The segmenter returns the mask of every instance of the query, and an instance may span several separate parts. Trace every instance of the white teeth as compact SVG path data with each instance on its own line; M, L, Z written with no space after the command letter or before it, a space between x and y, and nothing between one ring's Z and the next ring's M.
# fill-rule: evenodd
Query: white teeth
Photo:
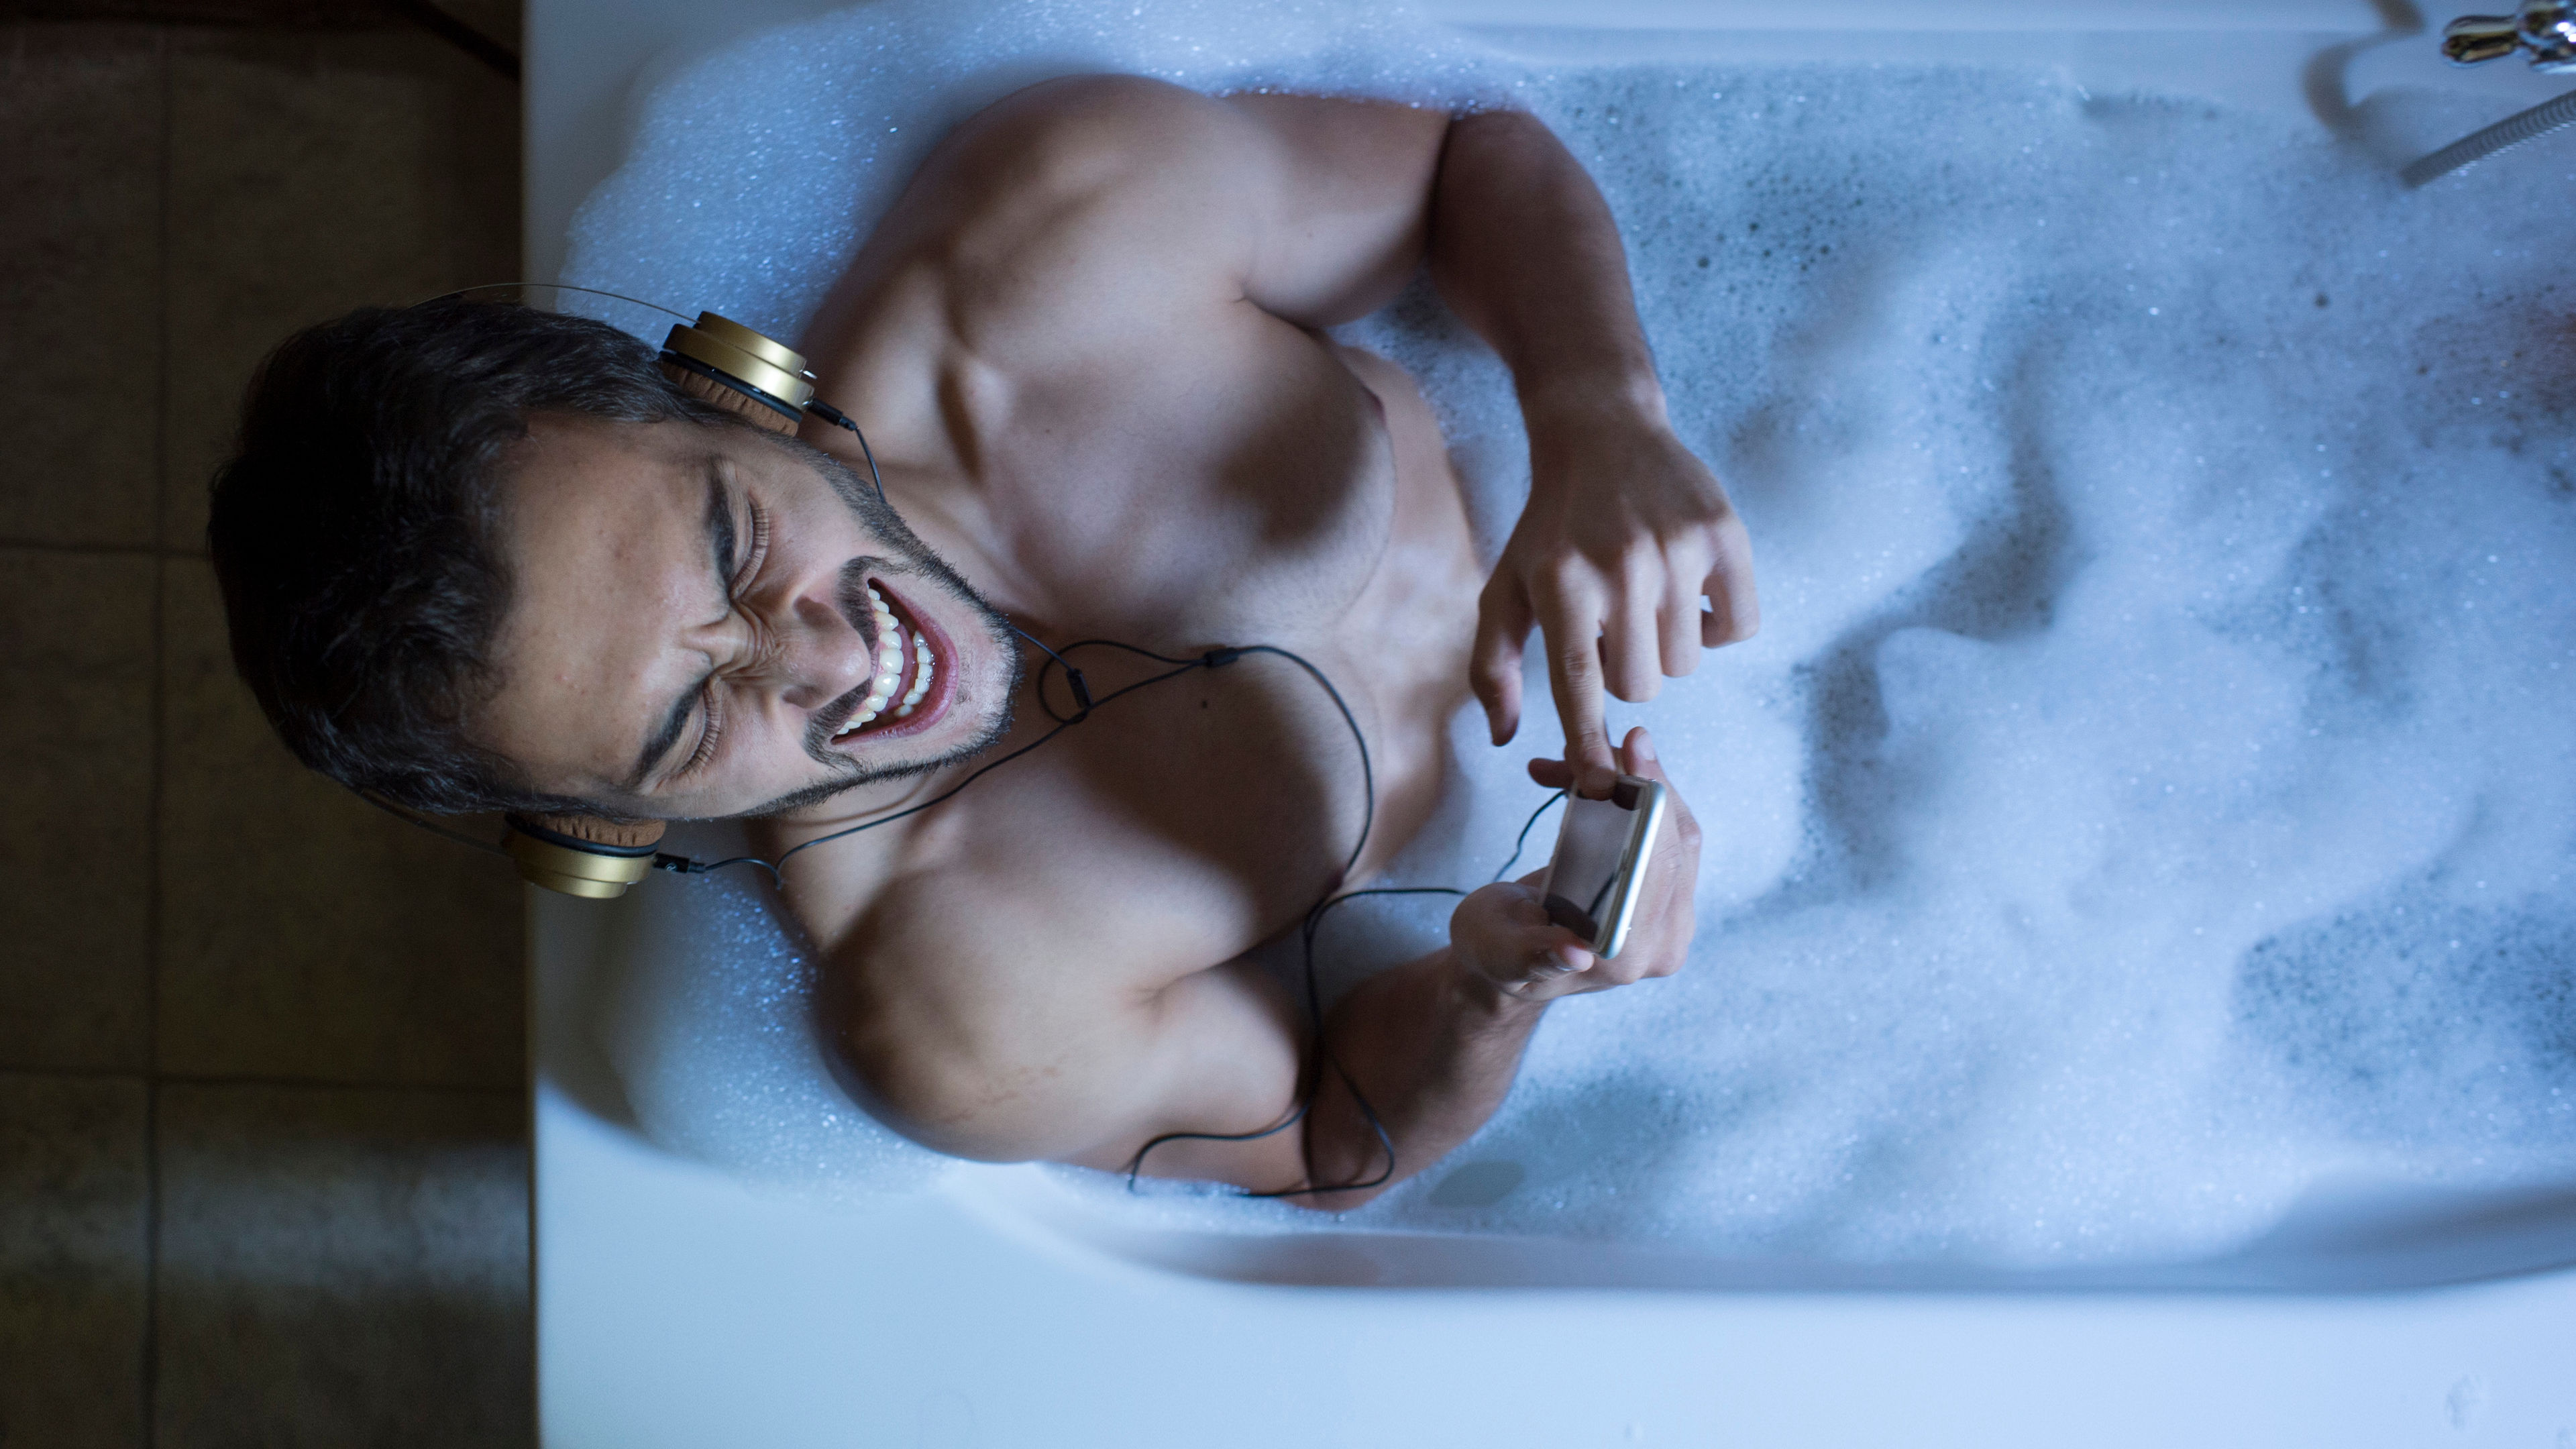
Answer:
M906 632L874 586L867 589L881 646L875 660L877 666L862 706L833 737L844 737L880 716L904 681ZM894 716L898 718L908 717L929 688L934 674L933 656L925 638L915 634L910 636L915 667L910 687L903 692Z
M932 682L935 670L932 653L925 639L917 635L914 639L916 660L913 682L902 698L897 717L906 716L927 692Z
M896 718L907 718L930 687L935 673L935 663L925 637L916 634L913 638L916 665L913 682L904 695L896 711Z

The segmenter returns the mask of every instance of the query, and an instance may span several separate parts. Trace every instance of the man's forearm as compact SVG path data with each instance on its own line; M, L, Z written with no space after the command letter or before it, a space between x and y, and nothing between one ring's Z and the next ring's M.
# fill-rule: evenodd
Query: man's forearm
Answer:
M1527 114L1496 112L1460 118L1448 130L1434 187L1429 248L1431 274L1445 302L1493 347L1510 368L1534 434L1558 423L1580 424L1613 413L1663 422L1663 395L1635 308L1616 222L1589 176L1546 127Z
M1393 1174L1375 1188L1320 1192L1293 1199L1326 1211L1346 1211L1441 1158L1483 1125L1508 1094L1522 1054L1546 1004L1513 997L1460 964L1449 947L1366 981L1336 1007L1326 1029L1331 1055L1352 1078L1394 1145ZM1347 1084L1328 1064L1304 1129L1309 1184L1319 1187L1372 1180L1389 1171L1387 1154Z

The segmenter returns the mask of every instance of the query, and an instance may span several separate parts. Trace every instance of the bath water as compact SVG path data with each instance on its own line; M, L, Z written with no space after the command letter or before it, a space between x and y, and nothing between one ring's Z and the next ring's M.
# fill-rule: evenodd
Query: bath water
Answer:
M2247 1241L2330 1177L2493 1185L2576 1173L2576 295L2567 270L2569 150L2518 155L2416 194L2380 158L2284 121L2151 94L2090 95L2044 72L1906 65L1530 67L1378 8L1147 3L958 6L904 0L758 36L672 74L641 102L633 157L580 211L569 280L721 311L792 337L930 142L991 98L1053 73L1131 70L1214 91L1277 88L1535 110L1592 170L1619 217L1678 430L1726 479L1755 539L1765 628L1613 722L1647 722L1706 831L1697 945L1683 975L1554 1007L1503 1110L1445 1164L1339 1223L1648 1241L1742 1254L2029 1265L2191 1257ZM793 1190L859 1196L920 1183L945 1168L853 1110L823 1069L804 1008L811 967L742 882L656 881L634 904L635 976L597 1024L647 1128L672 1145ZM1498 547L1526 487L1524 441L1501 367L1421 289L1342 335L1408 366L1442 415L1487 549ZM1495 752L1472 711L1454 722L1455 784L1388 882L1474 884L1494 869L1537 796L1519 762L1562 739L1539 686L1518 746ZM1447 902L1345 906L1325 939L1335 983L1439 943ZM1314 1215L1163 1184L1123 1211L1250 1232L1317 1225ZM1062 1169L1070 1188L1124 1202L1103 1177Z

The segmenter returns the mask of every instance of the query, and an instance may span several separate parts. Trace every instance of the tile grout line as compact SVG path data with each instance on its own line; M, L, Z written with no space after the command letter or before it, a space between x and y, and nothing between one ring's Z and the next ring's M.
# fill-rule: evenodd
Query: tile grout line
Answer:
M50 553L85 556L138 556L163 560L207 559L206 551L174 548L156 543L137 544L74 542L0 536L0 550ZM161 523L157 516L152 522L156 532ZM155 494L158 499L159 489L156 482Z
M141 1444L147 1449L158 1445L159 1309L162 1191L160 1122L160 979L162 963L162 852L167 694L166 594L169 563L156 550L152 589L150 718L152 731L145 853L148 894L145 911L146 953L145 1013L148 1077L145 1086L146 1181L145 1294L141 1364ZM173 86L168 26L154 30L160 110L157 148L154 447L153 509L150 526L156 546L162 539L167 496L170 323L170 232Z
M211 1073L185 1073L154 1070L136 1071L102 1068L0 1065L0 1077L45 1078L93 1081L130 1081L151 1086L202 1089L237 1088L290 1091L401 1094L437 1096L516 1098L526 1095L524 1086L463 1083L374 1081L278 1076L240 1076Z
M151 1079L150 1072L99 1068L6 1065L0 1067L0 1077L110 1082L128 1081L147 1086Z
M365 1082L315 1078L252 1076L156 1072L156 1080L163 1085L191 1088L237 1088L326 1092L397 1093L438 1096L515 1098L523 1092L520 1087L446 1083Z

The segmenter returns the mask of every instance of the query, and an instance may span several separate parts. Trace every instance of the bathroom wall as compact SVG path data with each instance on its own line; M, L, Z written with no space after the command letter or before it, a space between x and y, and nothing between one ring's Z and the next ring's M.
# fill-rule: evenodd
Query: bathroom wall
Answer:
M293 767L231 675L202 539L203 491L250 367L289 328L345 309L518 274L518 89L502 72L519 31L511 0L450 4L447 14L503 41L501 54L428 27L427 7L257 0L17 1L0 16L0 331L18 364L0 407L0 1035L0 1446L519 1445L532 1439L518 887L503 870L389 819Z

